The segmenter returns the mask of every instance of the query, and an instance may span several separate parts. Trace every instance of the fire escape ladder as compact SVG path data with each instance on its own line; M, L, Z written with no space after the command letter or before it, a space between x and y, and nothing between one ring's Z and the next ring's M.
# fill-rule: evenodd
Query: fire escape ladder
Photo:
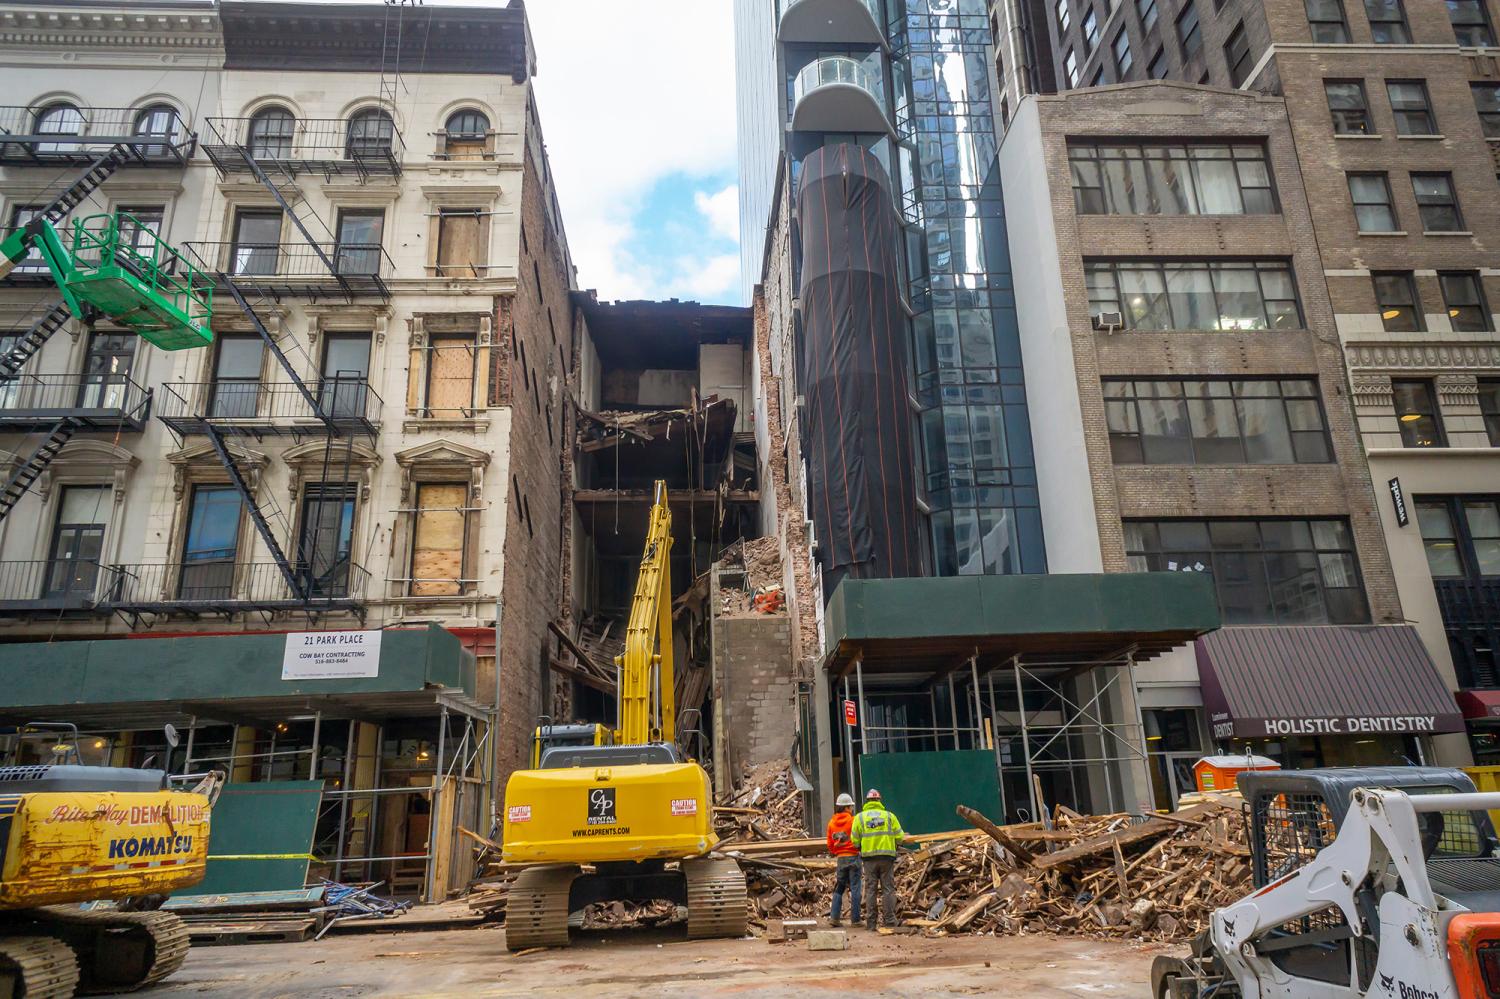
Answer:
M354 292L338 265L313 233L310 224L322 229L330 246L334 246L337 255L336 238L299 192L290 200L265 171L247 147L241 145L236 148L254 176L269 192L317 257L337 282L346 296L352 299Z
M63 417L53 426L39 445L11 475L0 492L0 520L3 520L74 434L80 425L73 417Z
M265 515L234 460L219 429L206 423L203 430L228 474L257 531L272 557L292 594L299 600L307 600L307 592L302 580L287 558L280 544L277 540ZM273 516L285 523L285 515L273 504Z
M121 167L132 161L141 159L139 150L125 143L118 143L94 160L75 181L42 210L39 215L56 225L94 192Z
M249 320L256 331L315 416L322 421L330 436L341 436L337 426L316 397L302 380L274 337L270 333L234 278L221 271L218 276L220 283L226 287L241 310Z
M66 303L58 302L20 337L11 349L0 357L0 381L15 378L29 359L38 352L51 336L60 329L72 315Z

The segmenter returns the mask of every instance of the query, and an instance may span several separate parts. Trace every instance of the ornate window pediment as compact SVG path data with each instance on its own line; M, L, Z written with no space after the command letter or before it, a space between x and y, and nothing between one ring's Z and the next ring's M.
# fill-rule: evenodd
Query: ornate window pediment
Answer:
M180 501L186 493L188 485L196 483L222 483L228 480L228 475L211 444L203 442L187 446L166 456L173 469L173 489L175 498ZM261 476L269 461L267 453L227 440L225 445L252 490L258 489Z
M491 454L447 439L424 443L397 453L396 460L403 473L402 490L403 501L409 500L410 486L413 481L429 481L446 479L452 481L467 481L471 488L471 502L477 506L482 484L483 474L491 459Z
M380 454L368 445L346 438L343 442L314 440L288 448L281 456L290 471L288 490L293 503L297 501L304 483L338 480L343 474L347 463L351 480L357 479L360 485L360 499L363 503L369 498L374 470L383 460Z
M101 440L75 439L68 442L40 475L34 487L38 497L45 501L54 486L71 484L84 485L112 484L113 501L117 504L123 501L127 481L132 470L140 464L140 459L130 451ZM21 458L14 455L9 463L13 467Z

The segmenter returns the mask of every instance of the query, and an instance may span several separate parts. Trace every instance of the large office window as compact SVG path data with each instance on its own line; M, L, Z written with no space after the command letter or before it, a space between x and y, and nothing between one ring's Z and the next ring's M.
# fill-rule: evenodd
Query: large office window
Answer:
M1391 332L1415 332L1424 330L1424 319L1414 279L1414 273L1409 272L1373 272L1372 279L1376 298L1385 330Z
M369 109L356 114L348 121L346 144L346 156L351 159L386 156L393 152L394 125L390 114L384 110Z
M1478 397L1487 436L1492 447L1500 447L1500 379L1490 378L1480 378L1478 382Z
M154 205L152 206L122 206L116 210L117 224L119 228L121 243L139 251L148 256L153 253L164 222L164 206Z
M1133 65L1133 58L1128 35L1123 27L1115 37L1112 43L1112 50L1118 78L1123 83L1126 79L1129 72Z
M1263 145L1189 144L1076 144L1069 145L1069 155L1076 210L1083 214L1272 214L1278 209Z
M1092 316L1105 312L1122 313L1125 328L1137 330L1253 330L1301 328L1302 320L1290 264L1283 261L1088 261L1085 265Z
M1070 87L1077 87L1080 79L1077 55L1071 48L1066 54L1064 62L1065 70L1068 81Z
M1059 29L1059 37L1065 34L1070 26L1071 20L1070 0L1056 0L1055 9L1056 16Z
M1450 496L1446 497L1419 497L1414 503L1431 573L1436 578L1468 577L1478 579L1500 577L1500 501L1493 497L1475 496Z
M1155 55L1151 60L1147 67L1148 76L1152 79L1166 79L1171 71L1166 58L1164 47L1158 49Z
M67 102L57 102L44 107L35 114L34 131L39 135L79 136L84 133L85 121L82 111L77 107ZM78 142L63 143L59 142L37 142L34 148L37 153L58 153L79 148Z
M231 271L232 275L261 276L275 275L278 271L280 237L283 217L279 210L243 210L236 213L231 256Z
M1374 42L1378 44L1407 44L1412 41L1404 10L1403 0L1364 0Z
M242 501L234 486L194 486L189 507L179 586L179 598L186 600L227 599L233 594Z
M368 385L371 337L369 333L338 333L325 337L324 355L320 388L320 404L327 414L341 418L356 418L364 415Z
M1450 232L1463 230L1463 219L1453 187L1451 173L1411 173L1413 189L1424 231L1429 232Z
M356 486L348 483L313 483L306 488L302 507L298 553L300 571L305 574L310 594L323 597L340 597L348 594Z
M1082 22L1082 40L1086 54L1091 52L1098 47L1100 38L1098 20L1095 11L1091 5Z
M1199 18L1194 0L1188 0L1176 21L1176 29L1185 62L1189 60L1200 51L1202 43Z
M1477 271L1440 272L1439 283L1443 295L1445 307L1454 330L1460 332L1484 332L1492 329L1490 314Z
M1383 173L1349 173L1347 179L1358 228L1361 233L1399 231L1387 176Z
M1370 134L1373 129L1363 82L1359 80L1325 80L1324 85L1335 134Z
M1411 380L1393 380L1392 385L1394 406L1404 447L1413 448L1440 447L1447 446L1433 383L1428 380Z
M1126 556L1132 571L1201 572L1211 574L1225 624L1344 624L1370 621L1350 529L1344 519L1297 520L1256 520L1222 519L1201 521L1124 521Z
M1421 80L1389 80L1386 85L1394 117L1397 133L1401 135L1432 135L1438 132L1425 81Z
M1445 0L1449 16L1459 45L1477 47L1492 47L1496 45L1496 37L1486 9L1485 0Z
M103 486L66 486L63 492L50 544L44 596L51 597L91 593L97 580L99 564L111 501L112 488Z
M221 335L217 340L213 383L211 391L210 415L217 418L251 418L257 415L261 381L264 342L256 335Z
M1309 23L1312 40L1319 43L1343 44L1351 41L1347 20L1341 0L1305 0L1305 8Z
M1252 66L1250 47L1243 23L1239 23L1233 30L1224 45L1224 53L1229 72L1230 81L1233 86L1238 87L1245 82Z
M1255 380L1205 379L1190 380L1105 380L1103 390L1113 459L1120 464L1275 464L1331 462L1332 452L1315 380L1307 379L1267 379Z
M1471 90L1476 110L1481 122L1483 134L1490 138L1500 138L1500 84L1492 83L1471 83Z
M78 406L87 409L119 409L125 405L129 394L130 374L133 365L138 338L135 334L97 330L90 335L79 392Z
M1135 0L1135 5L1140 17L1141 27L1143 34L1150 31L1153 26L1157 23L1158 15L1156 0Z

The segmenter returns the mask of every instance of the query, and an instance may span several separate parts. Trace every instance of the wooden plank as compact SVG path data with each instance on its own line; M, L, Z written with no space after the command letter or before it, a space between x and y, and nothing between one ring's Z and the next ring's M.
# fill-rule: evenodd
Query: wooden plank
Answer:
M454 850L454 831L456 823L456 782L450 777L445 777L441 782L436 809L430 828L428 851L432 858L432 880L434 897L425 900L429 902L441 902L447 897Z
M474 336L467 335L432 337L428 357L428 371L426 408L430 417L457 419L472 415L475 405L474 383L476 363Z
M437 259L439 276L467 277L486 276L482 266L487 263L487 255L484 250L485 219L478 214L460 214L456 212L443 212L439 217L438 252Z
M958 815L988 835L996 842L1010 852L1020 863L1032 863L1036 857L1034 853L1014 840L999 826L975 810L960 804L956 809Z
M1159 815L1143 823L1081 841L1075 845L1039 857L1033 862L1033 866L1043 870L1068 866L1098 855L1111 852L1116 844L1122 847L1155 839L1169 834L1179 827L1179 823L1165 821ZM1199 810L1200 806L1185 813L1183 818L1192 818Z

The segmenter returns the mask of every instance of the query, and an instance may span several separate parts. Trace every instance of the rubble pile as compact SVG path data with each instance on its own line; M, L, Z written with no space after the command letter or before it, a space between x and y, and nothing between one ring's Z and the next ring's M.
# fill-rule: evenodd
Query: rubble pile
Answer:
M741 539L728 546L720 557L721 581L717 601L716 614L729 617L779 613L784 610L783 569L778 538L768 536L754 539Z
M1250 860L1239 810L1229 805L1211 801L1176 814L1137 818L1127 814L1085 816L1059 806L1051 822L996 826L975 812L965 816L982 828L915 837L920 849L903 854L897 869L901 922L932 935L1050 933L1172 941L1186 940L1205 926L1213 910L1245 896L1250 886ZM739 857L750 881L753 922L825 916L832 889L834 862L799 841L788 841L780 852L769 843L746 847Z
M584 909L582 927L587 930L597 930L641 926L645 927L658 926L685 921L686 909L664 899L643 903L616 901L592 903Z
M743 842L784 840L808 836L803 824L802 801L793 781L788 764L781 762L768 762L752 768L747 767L736 791L714 809L715 830L722 841L721 849L731 849L733 844Z

